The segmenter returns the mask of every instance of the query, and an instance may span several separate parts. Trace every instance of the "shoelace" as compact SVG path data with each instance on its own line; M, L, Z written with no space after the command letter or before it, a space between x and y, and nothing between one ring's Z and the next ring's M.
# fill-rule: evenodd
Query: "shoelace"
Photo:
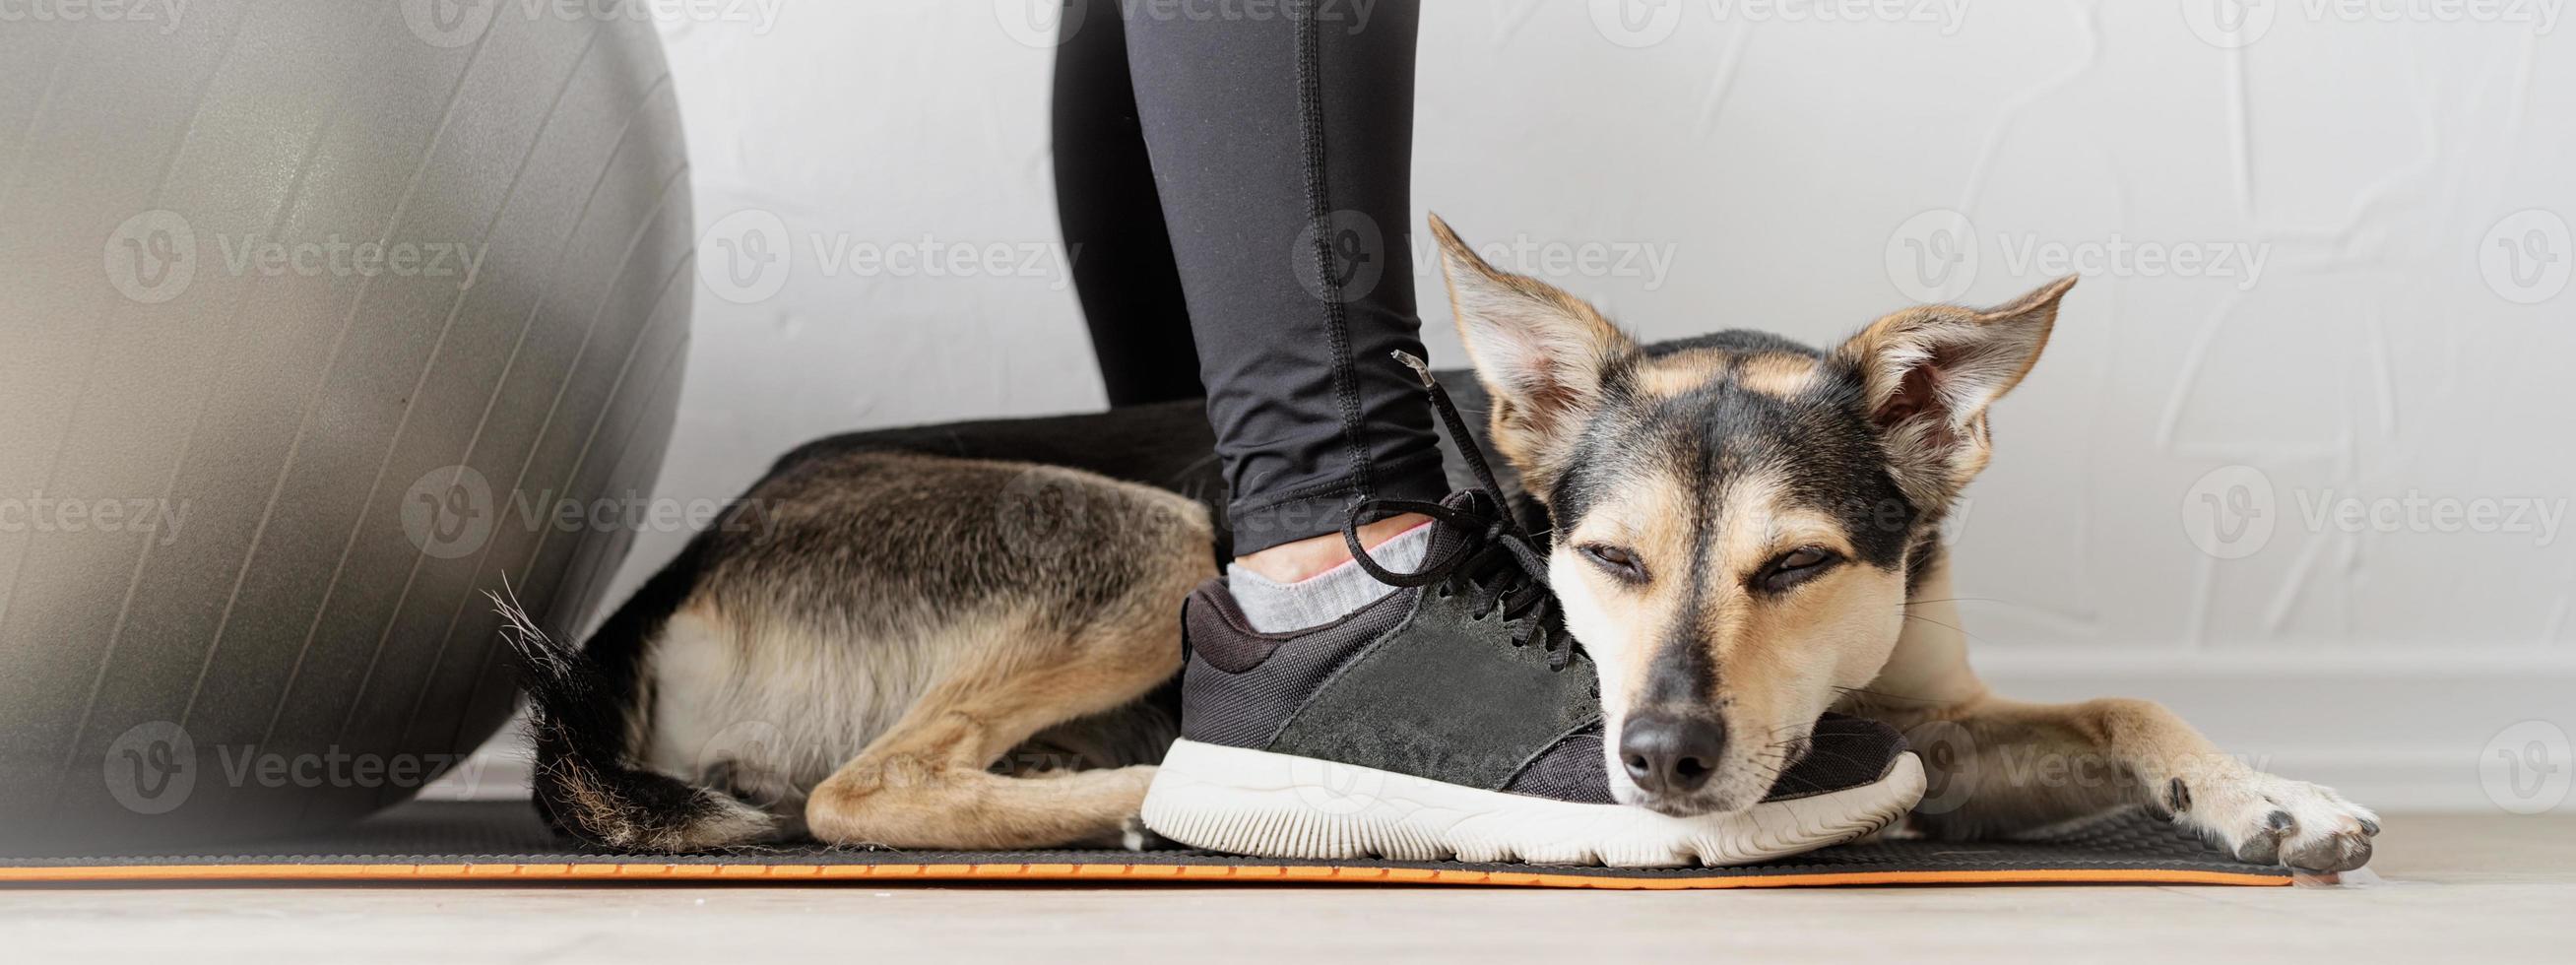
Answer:
M1409 500L1372 499L1356 505L1342 532L1355 562L1373 577L1391 586L1410 588L1440 583L1469 595L1471 615L1479 620L1500 606L1506 621L1521 624L1511 633L1514 647L1536 644L1546 649L1550 668L1560 672L1571 664L1575 642L1557 623L1554 597L1547 581L1547 563L1513 513L1479 447L1447 393L1421 358L1399 350L1394 356L1422 377L1432 406L1469 465L1480 488L1464 509L1438 503ZM1392 571L1378 564L1363 547L1357 532L1366 523L1408 513L1422 514L1463 534L1464 544L1442 560L1410 573Z

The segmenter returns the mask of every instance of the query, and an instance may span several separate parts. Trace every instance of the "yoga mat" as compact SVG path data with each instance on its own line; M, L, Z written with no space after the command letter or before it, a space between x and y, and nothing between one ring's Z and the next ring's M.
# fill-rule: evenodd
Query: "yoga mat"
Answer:
M2239 863L2178 827L2135 811L2113 813L2033 840L2005 842L1886 841L1830 848L1763 864L1723 868L1630 869L1511 863L1286 860L1241 857L1194 850L958 852L832 848L819 845L749 848L683 856L627 854L590 849L547 831L528 802L411 802L336 833L189 852L0 859L0 884L123 883L163 886L274 881L373 883L461 882L494 884L660 882L1022 882L1248 884L1472 885L1628 889L1700 889L1861 885L2133 883L2139 884L2289 885L2288 869Z

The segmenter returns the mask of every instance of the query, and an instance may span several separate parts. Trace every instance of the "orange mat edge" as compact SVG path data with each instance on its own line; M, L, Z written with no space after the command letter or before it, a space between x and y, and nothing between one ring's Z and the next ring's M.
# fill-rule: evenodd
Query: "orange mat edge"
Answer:
M2289 876L2180 869L2081 869L1889 870L1688 878L1591 875L1575 871L1519 872L1355 866L1208 865L1165 864L854 864L844 865L584 863L536 862L435 864L227 864L0 867L0 885L211 883L275 881L366 883L435 882L504 882L699 881L767 882L896 881L1186 882L1413 884L1649 890L1686 890L1821 886L2110 883L2284 886L2293 883Z

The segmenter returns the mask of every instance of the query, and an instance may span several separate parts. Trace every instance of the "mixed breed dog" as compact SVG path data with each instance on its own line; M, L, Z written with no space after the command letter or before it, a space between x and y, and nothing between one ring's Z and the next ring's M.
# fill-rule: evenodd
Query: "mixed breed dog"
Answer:
M1431 562L1410 573L1355 560L1396 590L1337 623L1284 635L1252 632L1215 575L1228 543L1203 501L1223 488L1196 403L851 434L810 443L780 460L728 517L699 535L577 650L515 622L538 759L534 798L556 828L602 847L677 852L808 837L830 844L961 850L1141 846L1154 838L1259 856L1669 865L1747 863L1891 831L1943 838L2009 837L2128 805L2171 817L2245 860L2336 872L2368 861L2376 817L2327 788L2254 771L2157 704L2124 698L2038 705L1993 695L1970 670L1939 526L1991 453L1987 412L2040 358L2071 277L1989 310L1927 305L1885 316L1829 351L1745 330L1639 346L1580 298L1490 265L1432 219L1472 377L1424 378L1472 480L1446 502L1370 508L1433 516ZM1495 476L1449 400L1452 390L1483 411L1508 478Z

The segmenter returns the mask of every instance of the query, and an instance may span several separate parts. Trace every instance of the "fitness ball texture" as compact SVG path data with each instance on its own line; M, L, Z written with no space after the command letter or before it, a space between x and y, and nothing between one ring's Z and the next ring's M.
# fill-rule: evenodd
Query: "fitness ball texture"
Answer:
M616 7L403 0L189 1L106 19L21 19L0 30L0 852L162 847L329 827L405 799L496 730L515 700L488 592L509 587L550 632L577 632L639 524L632 507L657 474L677 400L692 289L691 210L677 109L653 24Z

